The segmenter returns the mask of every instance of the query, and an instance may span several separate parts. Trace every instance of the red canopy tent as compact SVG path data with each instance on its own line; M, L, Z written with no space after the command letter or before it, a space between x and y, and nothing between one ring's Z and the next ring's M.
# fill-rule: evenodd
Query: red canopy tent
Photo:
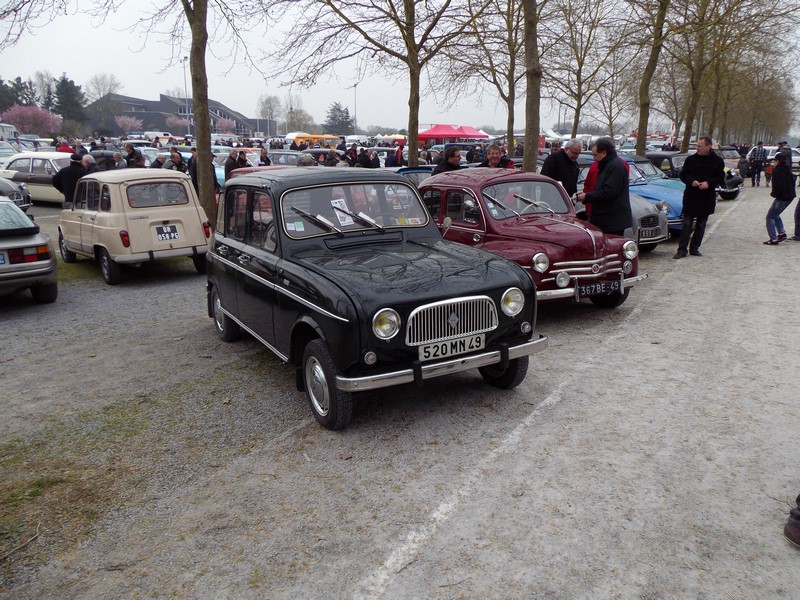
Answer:
M450 125L435 124L431 129L418 133L418 139L423 140L435 139L458 138L463 136L457 129Z
M462 125L456 130L460 133L459 137L463 138L476 139L486 139L490 137L489 135L482 133L474 128L469 126L464 126Z

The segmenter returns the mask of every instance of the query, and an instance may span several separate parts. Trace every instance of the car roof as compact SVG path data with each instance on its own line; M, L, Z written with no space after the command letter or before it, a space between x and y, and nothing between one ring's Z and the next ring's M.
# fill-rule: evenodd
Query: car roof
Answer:
M8 161L14 160L20 158L45 158L50 159L61 158L65 158L69 159L72 153L51 151L43 151L39 152L35 151L24 151L8 157Z
M228 187L233 183L240 185L270 186L277 195L286 189L310 185L318 185L370 181L386 181L399 182L410 185L407 179L395 174L380 170L347 168L328 168L313 166L306 167L292 167L284 169L260 170L255 172L239 175L227 181L224 187Z
M484 185L488 183L493 183L508 179L512 180L517 179L523 179L547 181L551 181L550 178L537 174L524 171L507 169L502 169L487 167L473 167L471 168L464 168L435 175L428 179L422 184L423 186L438 183L444 179L451 183L459 185Z
M132 168L115 169L106 171L101 171L86 175L81 179L94 179L104 183L123 183L145 181L159 179L191 180L187 174L168 169Z

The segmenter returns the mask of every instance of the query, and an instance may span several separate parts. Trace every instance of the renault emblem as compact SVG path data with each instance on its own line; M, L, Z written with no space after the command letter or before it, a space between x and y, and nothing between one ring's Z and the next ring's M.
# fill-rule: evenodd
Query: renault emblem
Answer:
M458 324L459 320L458 316L454 313L451 313L449 316L448 321L447 321L451 328L455 329Z

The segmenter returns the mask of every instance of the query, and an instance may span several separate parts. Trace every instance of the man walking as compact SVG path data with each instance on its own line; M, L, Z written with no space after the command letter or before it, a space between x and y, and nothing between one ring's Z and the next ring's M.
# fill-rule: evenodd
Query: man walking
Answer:
M580 170L577 164L577 159L581 151L581 144L579 140L575 139L570 139L563 147L560 151L551 154L545 159L541 170L541 174L552 178L561 183L568 195L572 198L577 191L577 181L579 176Z
M713 151L711 138L703 136L698 140L696 153L686 158L679 177L686 185L683 197L683 220L678 249L673 259L681 259L690 254L694 256L702 256L699 249L703 239L708 217L715 212L716 198L716 187L725 181L724 160Z
M750 161L751 187L760 186L761 173L766 163L767 158L767 154L766 150L763 146L763 142L759 141L756 146L752 151Z

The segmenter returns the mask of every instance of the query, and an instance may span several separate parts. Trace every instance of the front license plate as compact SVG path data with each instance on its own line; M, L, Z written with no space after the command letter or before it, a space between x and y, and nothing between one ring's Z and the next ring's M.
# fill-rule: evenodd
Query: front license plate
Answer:
M485 349L485 334L478 334L436 343L428 344L419 347L419 360L423 361L439 359Z
M659 237L658 236L660 235L660 231L656 229L652 230L646 230L642 229L640 233L642 239Z
M179 239L177 225L168 225L164 226L156 226L156 239L159 241L164 241L175 240Z
M619 292L621 289L621 284L620 280L614 280L610 281L604 281L578 286L578 293L580 298L590 297L592 296L608 294L615 292Z

